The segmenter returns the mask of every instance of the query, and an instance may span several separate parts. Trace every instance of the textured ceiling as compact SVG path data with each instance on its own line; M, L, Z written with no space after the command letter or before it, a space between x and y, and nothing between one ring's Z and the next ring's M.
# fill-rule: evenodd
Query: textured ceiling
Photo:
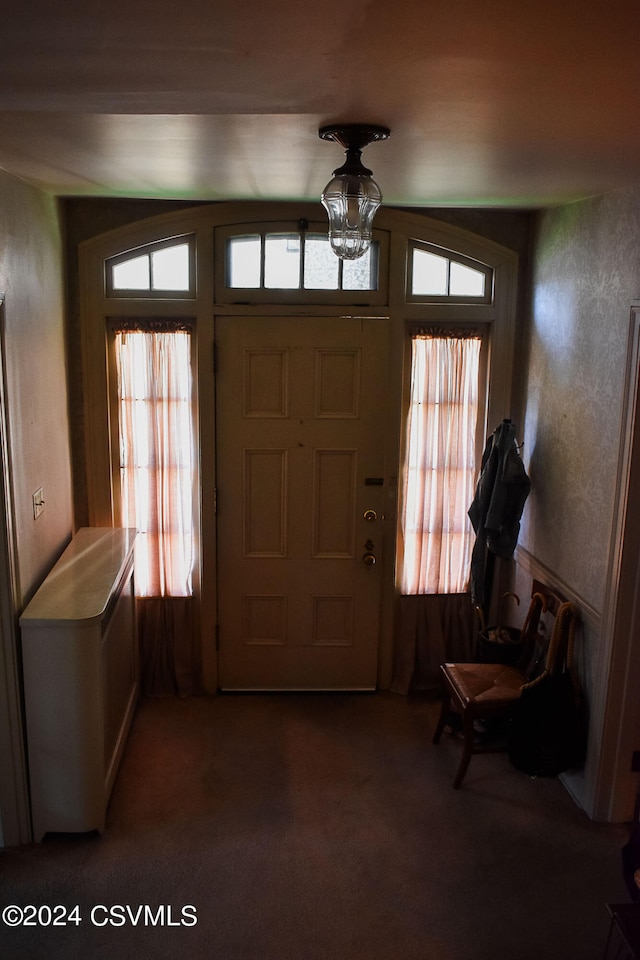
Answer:
M531 207L566 202L640 181L640 58L636 50L640 24L638 0L578 3L573 0L446 0L343 0L343 4L294 0L138 0L134 3L117 0L25 0L3 15L0 66L0 167L57 194L208 199L315 199L343 158L341 147L318 139L318 126L336 121L381 123L392 128L390 140L367 147L364 156L389 204L412 206L457 205Z

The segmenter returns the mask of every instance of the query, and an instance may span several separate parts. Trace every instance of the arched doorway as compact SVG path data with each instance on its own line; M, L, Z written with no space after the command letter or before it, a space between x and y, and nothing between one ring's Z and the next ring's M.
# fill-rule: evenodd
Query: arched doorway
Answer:
M472 324L485 329L491 347L482 422L493 423L510 414L517 256L510 250L456 227L415 214L385 209L376 218L377 270L373 281L322 286L300 283L234 285L229 274L229 243L236 237L257 239L264 260L269 237L289 237L292 251L298 236L315 236L325 229L322 212L315 205L250 203L201 206L142 221L88 241L80 247L81 315L85 428L82 454L87 464L87 510L92 524L113 524L116 516L112 434L110 425L107 322L119 317L186 318L195 335L195 417L197 441L197 525L193 587L199 613L195 619L205 690L214 691L220 687L219 616L225 605L220 596L225 558L219 551L224 501L218 486L227 464L222 425L228 422L221 405L242 406L251 382L238 385L220 391L213 350L241 330L281 330L284 345L293 345L293 332L305 331L306 346L290 347L293 351L307 349L328 377L326 389L348 399L357 366L360 392L355 406L377 425L373 432L380 448L371 465L353 473L355 442L349 438L312 441L317 469L300 482L317 490L309 511L311 536L321 514L342 545L330 544L329 553L343 552L359 577L371 574L362 558L373 553L377 562L366 586L376 583L376 596L364 602L376 609L374 666L365 685L387 688L391 679L395 599L395 554L402 399L407 325L418 322L454 327ZM149 288L115 290L105 265L148 256L149 245L159 248L178 238L192 247L195 284L179 291ZM333 585L307 597L307 606L316 611L315 636L332 641L316 644L341 655L350 642L356 600ZM416 249L488 279L480 297L473 282L467 290L424 288L412 281ZM241 589L243 612L235 620L246 625L271 619L265 640L274 640L289 602L273 600L292 595L275 587L267 604L264 586L254 593L247 584ZM255 457L248 468L245 455L244 491L267 485L266 501L273 503L283 476L283 457ZM238 357L256 356L254 385L271 382L280 346L244 345ZM288 552L276 538L282 533L283 513L260 528L248 552ZM339 330L375 330L375 360L370 368L361 344L340 345ZM321 506L340 499L350 483L357 489L345 528ZM248 507L256 508L248 520L268 517L264 499L234 502L238 530L247 533ZM370 508L379 518L374 537L360 515ZM267 449L261 440L240 442L242 451ZM344 407L333 421L353 422L353 408ZM280 643L260 643L260 655L268 656ZM274 421L254 411L242 421ZM373 506L357 497L364 491L377 500ZM257 483L246 485L255 466ZM307 443L307 435L286 442ZM278 397L261 397L269 405Z

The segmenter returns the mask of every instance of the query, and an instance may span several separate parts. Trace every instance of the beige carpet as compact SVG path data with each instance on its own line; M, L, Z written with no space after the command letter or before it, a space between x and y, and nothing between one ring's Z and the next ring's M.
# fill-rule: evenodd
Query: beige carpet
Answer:
M591 960L602 957L608 926L605 902L627 899L619 870L623 828L590 823L556 780L533 780L511 768L504 754L475 757L461 791L451 789L460 746L446 736L437 748L430 743L438 709L435 703L386 695L259 695L142 702L113 794L105 836L53 837L41 844L0 853L0 905L78 907L75 924L10 928L0 922L0 958L114 960L168 958L223 960Z

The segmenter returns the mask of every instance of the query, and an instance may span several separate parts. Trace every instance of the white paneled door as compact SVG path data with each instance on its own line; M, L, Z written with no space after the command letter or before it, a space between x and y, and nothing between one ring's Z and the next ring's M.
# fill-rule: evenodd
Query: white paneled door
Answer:
M372 689L376 687L381 575L386 367L388 328L386 320L324 317L223 317L216 320L216 379L219 671L221 689Z

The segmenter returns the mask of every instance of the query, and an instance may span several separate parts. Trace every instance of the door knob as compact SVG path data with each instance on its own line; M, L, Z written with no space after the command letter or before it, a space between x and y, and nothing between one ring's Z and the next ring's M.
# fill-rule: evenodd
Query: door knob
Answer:
M365 521L373 521L377 520L377 514L375 510L371 509L368 509L364 511L363 517Z
M371 553L366 553L363 557L363 561L366 566L371 566L375 565L376 561L376 557Z

